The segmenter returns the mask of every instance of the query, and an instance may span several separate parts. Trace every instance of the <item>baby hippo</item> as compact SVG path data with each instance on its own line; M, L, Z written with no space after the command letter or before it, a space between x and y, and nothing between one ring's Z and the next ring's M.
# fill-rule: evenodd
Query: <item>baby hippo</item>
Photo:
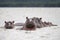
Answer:
M14 21L11 22L11 21L6 22L5 20L5 26L3 26L7 29L11 29L14 28Z

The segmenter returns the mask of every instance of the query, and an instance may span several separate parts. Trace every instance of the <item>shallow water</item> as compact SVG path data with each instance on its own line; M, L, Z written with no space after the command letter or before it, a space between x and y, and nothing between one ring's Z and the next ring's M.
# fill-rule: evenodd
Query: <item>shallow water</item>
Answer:
M0 40L60 40L60 26L55 26L53 27L47 27L38 29L38 28L34 31L28 31L22 30L10 29L6 29L0 28Z

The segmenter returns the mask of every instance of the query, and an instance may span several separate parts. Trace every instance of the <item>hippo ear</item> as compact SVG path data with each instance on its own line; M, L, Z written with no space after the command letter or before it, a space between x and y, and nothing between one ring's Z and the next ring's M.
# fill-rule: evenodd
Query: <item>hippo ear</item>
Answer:
M40 20L42 19L41 17Z
M15 22L14 20L13 23Z
M28 17L25 18L28 19Z
M6 20L5 23L7 23Z

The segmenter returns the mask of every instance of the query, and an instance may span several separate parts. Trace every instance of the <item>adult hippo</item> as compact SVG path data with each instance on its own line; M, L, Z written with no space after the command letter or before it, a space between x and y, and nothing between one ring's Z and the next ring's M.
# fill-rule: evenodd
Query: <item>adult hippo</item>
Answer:
M36 29L35 25L32 20L31 20L27 17L26 16L26 21L23 27L23 28L20 29L25 30L35 30Z

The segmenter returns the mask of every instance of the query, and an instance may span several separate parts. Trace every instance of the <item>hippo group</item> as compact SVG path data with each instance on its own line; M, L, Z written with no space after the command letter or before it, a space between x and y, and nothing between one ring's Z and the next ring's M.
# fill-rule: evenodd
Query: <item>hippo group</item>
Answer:
M24 27L21 28L21 30L35 30L37 28L47 27L50 26L48 27L53 26L58 26L56 25L55 25L50 22L44 22L43 23L42 18L35 17L31 18L26 17L26 20L24 24L21 24L20 22L19 27L20 25ZM17 23L13 24L15 23L13 22L15 21L10 21L6 22L5 20L5 25L3 26L7 29L11 29L14 28L14 24L15 25L16 26ZM17 26L18 26L18 25L17 24Z

